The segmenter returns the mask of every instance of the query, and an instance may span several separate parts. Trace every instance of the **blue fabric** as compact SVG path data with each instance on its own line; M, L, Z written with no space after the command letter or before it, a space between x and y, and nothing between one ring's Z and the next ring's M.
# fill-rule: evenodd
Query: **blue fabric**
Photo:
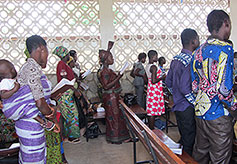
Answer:
M233 48L227 43L220 41L216 39L211 39L213 40L209 40L201 46L194 53L193 58L191 62L192 67L191 68L191 75L192 79L193 91L197 93L197 98L195 102L195 113L198 118L208 120L213 120L225 115L229 115L229 112L224 108L223 103L224 101L230 108L236 101L232 91L233 83L233 73L234 63L233 58L234 60Z
M64 152L63 143L63 140L60 144L61 150L61 154L65 153Z

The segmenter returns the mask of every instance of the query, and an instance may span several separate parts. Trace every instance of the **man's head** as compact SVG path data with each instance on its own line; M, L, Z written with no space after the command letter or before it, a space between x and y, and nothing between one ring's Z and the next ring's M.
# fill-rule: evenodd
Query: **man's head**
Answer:
M138 60L143 63L145 63L146 57L146 53L142 52L144 53L140 53L138 56Z
M12 79L16 77L17 75L17 73L13 64L7 60L3 59L1 59L0 62L0 81L3 79L7 78Z
M99 50L99 55L100 63L104 65L105 64L111 65L115 62L114 61L113 57L110 51L103 50Z
M47 64L48 52L47 45L45 41L42 37L37 35L34 35L32 36L28 38L27 37L26 43L27 49L30 55L30 57L34 58L39 65L43 68L45 68Z
M222 10L214 10L208 15L207 19L207 23L208 29L212 36L215 37L216 37L221 40L228 40L231 32L231 23L229 15L224 11Z
M237 60L237 52L234 52L234 58L236 58Z
M75 66L75 61L73 57L71 55L69 59L67 62L67 64L71 67L69 68L74 68Z
M159 58L158 61L159 65L162 66L165 64L166 64L166 60L163 56Z
M158 55L157 51L153 50L149 50L148 54L149 62L157 62L158 60Z
M75 50L70 50L69 53L70 56L74 58L75 62L76 62L78 58L77 59L77 54Z
M200 44L198 35L196 31L192 29L188 28L186 30L185 28L181 34L181 40L183 47L183 48L188 49L191 51L194 51L199 45Z

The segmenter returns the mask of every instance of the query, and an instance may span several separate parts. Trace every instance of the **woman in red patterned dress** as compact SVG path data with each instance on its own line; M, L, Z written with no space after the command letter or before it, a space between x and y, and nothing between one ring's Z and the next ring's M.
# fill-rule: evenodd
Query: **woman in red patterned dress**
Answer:
M114 63L114 61L113 57L110 51L113 45L113 42L109 42L109 47L107 51L103 50L99 50L99 56L102 66L98 73L99 80L103 88L103 104L105 108L106 114L106 140L111 143L119 144L126 140L130 138L121 109L119 107L119 95L122 89L119 81L122 76L121 74L117 74L112 70L108 67Z
M148 116L150 116L149 119L149 125L150 129L154 129L155 116L159 116L165 112L164 100L162 82L166 76L163 74L161 69L156 66L156 64L158 60L158 55L156 51L154 50L150 50L148 53L149 61L148 65L146 67L146 71L148 79L147 98L146 108Z

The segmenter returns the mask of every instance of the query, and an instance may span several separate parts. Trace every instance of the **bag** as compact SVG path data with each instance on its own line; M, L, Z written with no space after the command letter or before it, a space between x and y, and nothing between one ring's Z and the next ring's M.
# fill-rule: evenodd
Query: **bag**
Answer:
M93 139L93 138L97 138L98 136L101 132L97 123L95 121L94 123L90 125L87 129L87 134L88 138ZM86 133L85 132L84 137L86 137Z
M166 122L159 119L155 120L155 122L154 124L156 125L154 126L161 130L165 129L166 127Z
M127 106L131 107L130 106L137 104L137 96L131 93L126 93L124 97L124 102Z

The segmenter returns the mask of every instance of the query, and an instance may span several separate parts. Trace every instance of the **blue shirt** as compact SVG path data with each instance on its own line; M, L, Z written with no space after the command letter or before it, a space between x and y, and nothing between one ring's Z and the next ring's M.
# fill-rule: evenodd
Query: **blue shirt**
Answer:
M172 61L165 82L167 87L171 90L172 90L174 105L172 109L172 111L184 111L187 107L192 106L193 106L192 103L194 103L194 99L195 99L192 93L191 82L190 64L192 57L192 52L186 49L182 49L181 53L180 54L175 56Z
M195 114L198 118L206 120L213 120L225 115L229 115L228 109L225 109L223 103L233 110L235 110L236 106L236 100L233 94L233 71L234 65L233 48L227 43L223 41L216 39L211 39L199 47L194 53L193 58L191 64L192 87L193 91L197 94L195 102Z

